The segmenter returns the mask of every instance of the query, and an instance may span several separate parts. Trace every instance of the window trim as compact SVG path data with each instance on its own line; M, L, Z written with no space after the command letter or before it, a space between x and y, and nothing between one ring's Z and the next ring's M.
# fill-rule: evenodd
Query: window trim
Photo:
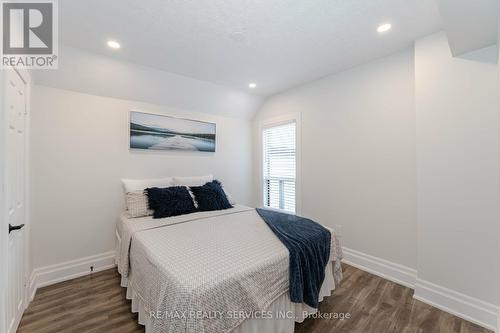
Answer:
M286 124L294 121L296 125L296 175L295 179L296 183L295 194L295 214L300 215L302 210L302 189L301 182L302 176L301 159L302 155L301 136L301 113L295 113L293 114L288 114L272 118L262 120L259 124L258 138L259 166L259 183L258 187L259 193L259 201L258 206L261 207L264 205L264 198L263 177L264 173L263 168L263 133L264 129L281 125ZM282 212L287 212L283 210L275 209Z

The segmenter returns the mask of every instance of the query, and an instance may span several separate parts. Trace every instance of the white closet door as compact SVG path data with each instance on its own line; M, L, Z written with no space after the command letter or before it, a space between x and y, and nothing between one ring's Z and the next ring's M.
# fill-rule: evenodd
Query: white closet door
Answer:
M4 227L9 230L8 239L7 266L6 278L7 294L6 310L7 328L8 333L15 332L24 311L25 275L24 251L25 229L21 227L25 224L25 175L26 135L25 131L26 123L26 85L19 75L13 70L6 70L4 111L6 111L4 128L5 136L5 207L7 216Z

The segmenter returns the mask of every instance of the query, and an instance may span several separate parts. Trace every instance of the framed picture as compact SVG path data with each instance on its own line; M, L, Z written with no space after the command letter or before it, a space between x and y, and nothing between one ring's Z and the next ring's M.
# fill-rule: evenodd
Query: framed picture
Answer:
M216 142L216 124L212 123L173 117L156 114L145 113L131 110L129 120L129 137L130 149L153 150L179 150L209 152L215 152Z

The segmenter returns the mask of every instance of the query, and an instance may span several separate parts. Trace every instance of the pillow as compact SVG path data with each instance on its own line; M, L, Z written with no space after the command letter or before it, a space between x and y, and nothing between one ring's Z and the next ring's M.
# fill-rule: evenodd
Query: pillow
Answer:
M183 186L171 186L173 187L161 188L154 187L146 189L150 209L153 209L153 218L161 218L182 215L196 212L193 200L187 188Z
M190 187L197 186L201 186L205 184L214 180L214 178L212 174L206 176L188 177L175 177L173 178L175 185L182 186L186 186ZM236 202L229 193L223 188L227 198L230 203L233 207L236 203ZM195 200L195 204L197 207L197 203Z
M214 180L205 184L202 186L196 186L190 188L194 195L198 205L198 210L203 211L208 211L228 209L233 207L228 200L226 194L222 188L221 184L218 180Z
M189 186L187 187L196 186L201 186L205 184L214 180L214 178L212 174L206 176L186 177L173 177L174 185L179 186Z
M127 209L129 216L133 218L140 217L149 216L153 214L153 211L149 209L148 198L143 189L140 191L135 191L126 193L126 203Z
M173 178L169 177L168 178L152 179L122 179L122 183L125 191L125 193L137 191L142 191L148 188L156 187L161 188L169 187L174 185Z

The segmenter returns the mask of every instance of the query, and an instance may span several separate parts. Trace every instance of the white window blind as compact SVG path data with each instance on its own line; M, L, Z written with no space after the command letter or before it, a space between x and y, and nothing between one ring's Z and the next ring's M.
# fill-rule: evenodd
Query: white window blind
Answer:
M295 213L296 207L296 121L264 128L263 133L263 188L264 206L272 208L279 209Z

